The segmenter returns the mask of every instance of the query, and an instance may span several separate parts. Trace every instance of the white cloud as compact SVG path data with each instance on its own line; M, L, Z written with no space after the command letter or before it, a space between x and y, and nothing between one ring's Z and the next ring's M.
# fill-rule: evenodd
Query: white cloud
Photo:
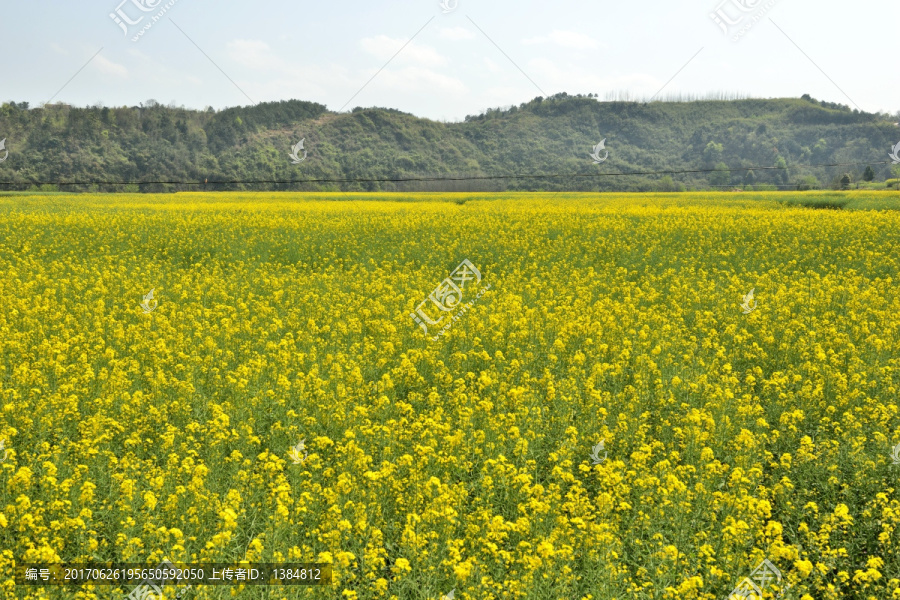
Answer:
M529 62L526 72L546 90L554 89L565 90L570 93L598 93L602 98L607 91L627 90L638 96L654 94L666 81L642 72L635 72L605 76L599 76L594 68L568 63L561 63L545 58L538 58Z
M524 85L515 87L511 86L492 86L482 91L479 100L485 102L484 108L477 110L477 113L481 113L488 108L506 107L512 102L517 100L520 103L529 101L535 97L542 94L526 81Z
M322 64L310 65L284 59L265 40L237 39L227 43L228 59L259 74L249 86L260 99L292 97L326 103L332 111L337 109L377 72L377 77L365 88L365 92L354 98L348 108L356 105L367 106L377 103L393 106L403 106L402 102L382 100L386 94L438 94L447 97L462 96L471 92L461 80L438 72L431 67L444 65L448 61L431 47L409 43L387 68L379 72L380 65L360 70L352 69L336 64L326 65ZM361 45L365 51L383 61L390 59L407 41L378 36L361 40Z
M230 58L240 64L255 70L283 70L287 67L287 63L279 56L275 54L266 42L259 40L236 39L227 43Z
M488 57L483 58L483 62L488 71L492 73L498 73L502 71L501 67L495 62Z
M442 28L439 32L439 38L448 40L455 41L475 38L475 34L471 31L463 27L453 27L451 28Z
M387 69L383 70L374 81L372 87L388 88L393 91L404 92L425 92L432 93L436 92L459 95L467 93L468 89L463 82L456 78L444 75L430 69L419 67L409 67L395 70Z
M248 39L235 39L227 44L229 58L237 64L249 69L254 73L253 81L248 84L260 98L278 99L295 98L306 100L315 100L327 95L330 89L333 93L335 88L342 90L349 90L358 83L349 76L345 67L331 64L308 65L285 59L264 41ZM348 91L341 91L342 95L352 93Z
M536 44L551 43L563 47L581 49L595 49L601 46L599 42L590 36L576 32L561 30L553 30L549 35L530 38L523 40L523 43L529 45Z
M407 40L390 38L384 35L361 39L360 44L365 51L382 60L387 60L397 54L395 61L406 63L410 63L428 66L437 66L447 64L447 59L432 48L412 42L407 44Z
M127 68L121 64L115 63L106 58L101 55L97 55L92 62L95 67L102 73L112 75L123 77L127 77L129 72Z

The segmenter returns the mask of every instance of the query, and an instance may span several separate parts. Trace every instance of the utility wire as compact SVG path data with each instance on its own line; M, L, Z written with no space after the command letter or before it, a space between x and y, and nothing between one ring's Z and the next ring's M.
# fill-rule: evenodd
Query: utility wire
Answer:
M0 185L54 185L63 186L86 185L146 185L159 184L193 186L200 186L214 184L245 184L250 185L257 184L278 185L312 183L369 183L414 182L468 181L485 180L586 178L649 175L693 174L739 171L753 171L776 170L891 164L891 160L878 162L859 162L804 165L789 165L785 167L772 166L730 167L726 169L701 169L654 171L578 173L560 174L521 174L478 176L448 177L367 178L322 178L295 180L240 180L194 181L101 181L95 180L75 182L49 181L29 181L19 182L1 181Z

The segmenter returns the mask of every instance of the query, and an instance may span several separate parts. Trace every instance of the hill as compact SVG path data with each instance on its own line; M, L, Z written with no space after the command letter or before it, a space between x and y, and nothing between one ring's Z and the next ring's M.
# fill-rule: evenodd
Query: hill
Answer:
M207 181L206 189L415 190L638 190L723 187L748 184L794 188L812 176L823 186L835 186L845 172L856 182L870 164L878 181L892 176L888 151L900 138L895 116L867 113L810 98L677 102L600 102L591 96L562 94L503 109L489 110L456 123L436 122L386 108L357 108L349 113L333 113L321 104L294 100L206 111L164 106L152 101L137 107L73 107L62 104L33 108L14 102L0 105L0 139L5 138L9 157L0 166L2 189L24 189L47 182L96 182L92 185L64 186L65 190L161 192L197 188L196 183ZM345 181L352 180L475 177L497 177L522 174L525 178L466 181ZM601 164L594 164L588 153L603 138L610 157ZM302 138L308 159L292 165L287 152ZM185 182L125 186L102 182ZM342 180L275 184L271 181ZM600 174L638 173L634 175L595 177ZM846 166L804 166L854 163ZM234 182L263 181L263 185Z

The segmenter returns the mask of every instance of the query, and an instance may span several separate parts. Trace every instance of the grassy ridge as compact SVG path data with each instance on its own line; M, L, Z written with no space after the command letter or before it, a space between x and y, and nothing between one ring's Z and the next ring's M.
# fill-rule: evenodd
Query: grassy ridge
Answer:
M357 108L349 113L332 113L322 105L294 100L206 112L149 103L143 107L87 108L53 105L26 110L24 104L0 104L0 125L11 156L0 168L0 181L16 184L10 189L25 189L39 182L86 182L68 191L158 192L195 189L194 185L93 186L90 182L209 182L208 191L243 190L464 191L487 190L675 191L679 184L698 189L744 185L792 186L811 175L824 187L834 187L845 172L857 183L870 164L878 181L893 177L888 153L900 137L896 116L852 111L849 107L808 98L681 102L600 102L593 98L560 94L469 117L462 123L441 123L384 108ZM233 184L229 181L375 180L430 177L475 177L514 175L557 175L553 178L423 182L355 181L312 184ZM601 166L593 164L587 153L603 138L611 155ZM300 165L292 165L287 153L302 138L309 157ZM653 175L601 176L596 174L683 171L671 182ZM718 173L689 173L722 167ZM825 164L845 165L833 167L805 167Z

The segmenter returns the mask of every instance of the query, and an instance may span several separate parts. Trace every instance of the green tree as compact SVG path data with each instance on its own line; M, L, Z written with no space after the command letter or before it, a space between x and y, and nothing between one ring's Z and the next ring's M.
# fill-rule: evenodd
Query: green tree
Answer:
M819 189L820 185L818 180L814 175L809 175L801 178L797 183L797 189L800 191L805 191L810 190Z
M849 188L850 184L852 183L852 179L850 175L851 174L845 173L840 179L840 184L843 189L845 189Z
M716 143L710 140L703 152L703 160L708 165L712 165L721 161L724 149L722 144Z
M782 183L787 184L789 180L789 171L787 167L787 164L783 156L778 156L778 157L774 165L776 168L776 179Z
M825 159L828 151L827 141L823 138L820 138L813 147L812 151L814 159L819 160Z
M873 181L875 177L875 173L871 166L867 166L864 172L863 178L864 180L869 182Z
M682 192L686 190L684 184L680 182L675 182L671 176L666 175L660 180L656 186L656 190L660 192Z
M715 170L709 175L710 185L714 187L721 187L729 185L731 180L731 175L730 171L725 163L721 162L714 167Z

